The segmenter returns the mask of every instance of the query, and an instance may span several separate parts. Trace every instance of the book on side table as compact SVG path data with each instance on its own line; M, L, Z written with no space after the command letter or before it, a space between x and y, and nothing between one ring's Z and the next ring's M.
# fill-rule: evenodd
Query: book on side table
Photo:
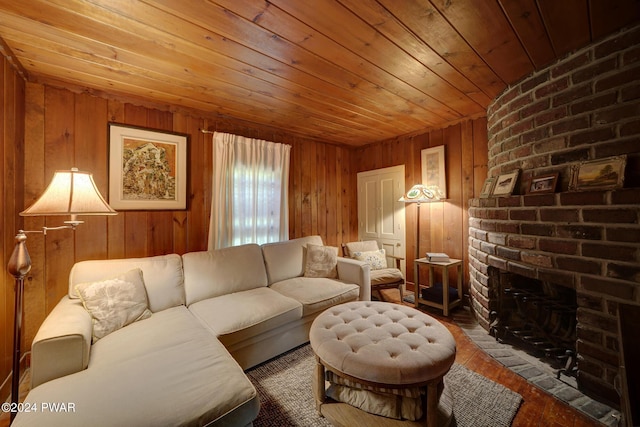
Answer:
M435 253L427 252L426 255L426 259L430 262L448 262L450 261L450 257L445 253Z

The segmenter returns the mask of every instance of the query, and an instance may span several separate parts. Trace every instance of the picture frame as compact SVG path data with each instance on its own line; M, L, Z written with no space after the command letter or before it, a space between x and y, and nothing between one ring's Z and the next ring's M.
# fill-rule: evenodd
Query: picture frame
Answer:
M438 197L444 200L447 196L445 154L445 145L434 147L421 150L422 184L431 189L438 189Z
M496 181L492 191L492 196L509 196L512 194L519 176L519 170L518 170L505 174L499 176Z
M596 160L581 162L571 167L571 176L569 186L569 190L573 191L603 189L614 189L623 188L626 163L626 155L622 155Z
M480 198L488 198L491 196L497 177L490 177L485 180L485 181L480 194Z
M109 156L109 203L115 210L185 210L187 206L187 153L188 135L177 133L115 123L108 123Z
M556 188L557 182L559 177L559 173L559 172L543 175L537 177L533 177L528 181L526 189L526 194L554 193Z

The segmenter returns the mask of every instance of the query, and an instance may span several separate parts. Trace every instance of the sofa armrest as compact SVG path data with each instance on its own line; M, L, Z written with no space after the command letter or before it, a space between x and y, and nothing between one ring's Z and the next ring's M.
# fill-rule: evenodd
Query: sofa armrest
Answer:
M90 315L84 308L79 300L72 300L66 295L54 308L40 327L32 343L31 356L31 389L45 382L64 376L84 370L88 365L92 336L92 320Z
M370 266L364 262L348 258L338 257L337 268L338 274L338 278L342 281L349 283L357 284L360 288L359 300L364 301L371 301L371 289Z

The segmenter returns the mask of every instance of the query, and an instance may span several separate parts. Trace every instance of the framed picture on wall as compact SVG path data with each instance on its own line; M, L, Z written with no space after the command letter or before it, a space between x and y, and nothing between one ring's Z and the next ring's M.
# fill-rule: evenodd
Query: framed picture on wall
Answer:
M554 173L537 177L532 177L529 181L527 185L526 192L527 194L550 193L555 192L557 181L560 173Z
M422 182L422 184L434 190L439 190L439 196L442 200L447 197L446 177L445 158L445 145L421 150Z
M115 210L186 210L187 192L187 147L188 135L125 125L114 123L109 123L109 203Z
M520 171L516 169L516 171L506 174L500 175L497 179L493 188L492 195L495 196L510 196L514 190Z
M488 178L487 178L483 186L480 194L480 198L486 198L490 197L497 178L495 177L490 177Z
M623 186L626 163L626 155L623 155L590 161L585 161L571 167L571 177L569 186L569 190L611 189L620 188Z

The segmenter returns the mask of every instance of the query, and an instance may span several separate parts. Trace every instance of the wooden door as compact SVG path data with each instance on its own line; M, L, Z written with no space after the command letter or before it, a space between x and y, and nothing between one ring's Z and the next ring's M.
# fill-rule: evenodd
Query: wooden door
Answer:
M377 240L379 247L384 248L387 254L401 257L405 257L405 226L404 203L398 201L404 193L404 165L358 173L358 232L359 240ZM404 261L401 267L404 273L405 266Z

